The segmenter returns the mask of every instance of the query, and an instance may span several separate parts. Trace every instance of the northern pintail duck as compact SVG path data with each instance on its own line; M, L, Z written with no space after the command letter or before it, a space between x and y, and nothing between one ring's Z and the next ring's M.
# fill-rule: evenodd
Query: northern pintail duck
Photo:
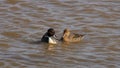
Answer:
M57 44L57 41L55 35L55 30L53 28L49 28L48 30L43 36L41 40L41 42L45 42L51 44Z
M67 42L79 42L83 39L84 35L78 34L73 33L75 34L71 34L70 30L66 28L63 33L63 35L61 39L62 41Z

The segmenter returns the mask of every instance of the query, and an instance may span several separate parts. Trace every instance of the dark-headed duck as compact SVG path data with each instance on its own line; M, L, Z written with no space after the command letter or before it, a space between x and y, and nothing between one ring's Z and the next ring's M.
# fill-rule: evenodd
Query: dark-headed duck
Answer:
M41 42L45 42L51 44L57 44L55 33L55 30L53 28L49 28L45 34L43 36L41 40Z

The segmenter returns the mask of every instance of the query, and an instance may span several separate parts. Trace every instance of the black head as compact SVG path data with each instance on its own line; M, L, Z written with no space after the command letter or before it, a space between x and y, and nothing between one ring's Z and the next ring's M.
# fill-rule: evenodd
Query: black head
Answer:
M48 36L52 36L55 35L55 30L53 28L49 28L47 32Z

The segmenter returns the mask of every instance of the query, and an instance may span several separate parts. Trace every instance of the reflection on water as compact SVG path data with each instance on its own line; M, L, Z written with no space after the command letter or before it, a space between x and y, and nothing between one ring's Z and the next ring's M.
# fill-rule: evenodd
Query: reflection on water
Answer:
M120 68L120 52L120 42L120 22L120 1L118 0L73 0L21 0L0 0L0 61L0 67L5 68L16 68L20 67L23 68L54 68ZM59 43L58 45L50 45L42 43L39 43L40 40L42 36L46 31L49 27L53 27L56 31L56 33L60 39L61 35L62 37L62 33L65 28L68 28L75 32L83 34L86 34L84 40L79 43L72 43L68 44L60 42Z

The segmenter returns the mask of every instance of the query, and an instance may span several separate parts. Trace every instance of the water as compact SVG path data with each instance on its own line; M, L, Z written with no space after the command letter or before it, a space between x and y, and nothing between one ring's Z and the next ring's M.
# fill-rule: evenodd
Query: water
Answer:
M0 0L0 68L120 68L120 16L120 1L118 0ZM80 43L76 43L66 44L59 42L59 44L57 45L51 45L40 43L32 43L30 42L38 41L47 30L47 29L51 27L55 29L57 36L61 36L64 29L67 28L71 29L74 33L75 32L83 34L86 34L85 38Z

